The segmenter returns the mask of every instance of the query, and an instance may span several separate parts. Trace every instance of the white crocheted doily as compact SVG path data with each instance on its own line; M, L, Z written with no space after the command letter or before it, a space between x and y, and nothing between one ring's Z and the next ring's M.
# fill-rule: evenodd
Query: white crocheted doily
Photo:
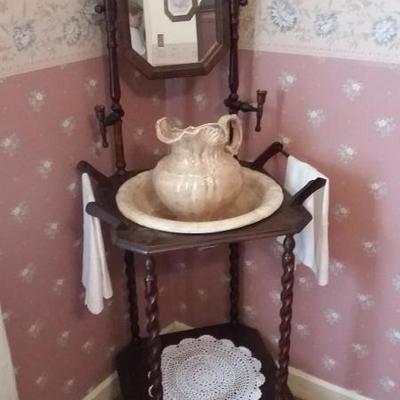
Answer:
M265 378L261 372L261 362L253 357L249 349L242 347L236 347L229 339L218 340L211 336L203 336L197 339L186 339L175 345L165 348L162 354L162 372L163 378L164 400L259 400L262 395L260 388L265 382Z

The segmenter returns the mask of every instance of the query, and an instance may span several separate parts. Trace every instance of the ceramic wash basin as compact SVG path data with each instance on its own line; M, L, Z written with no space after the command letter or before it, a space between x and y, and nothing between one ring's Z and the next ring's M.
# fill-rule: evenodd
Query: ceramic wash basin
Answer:
M282 189L275 181L265 174L243 167L243 189L237 198L230 206L225 208L211 220L199 221L183 221L178 219L159 199L155 191L152 180L153 171L147 171L139 174L124 183L119 190L116 196L116 202L121 213L130 220L142 226L166 232L189 234L202 234L226 231L240 228L260 221L270 216L280 208L284 197Z

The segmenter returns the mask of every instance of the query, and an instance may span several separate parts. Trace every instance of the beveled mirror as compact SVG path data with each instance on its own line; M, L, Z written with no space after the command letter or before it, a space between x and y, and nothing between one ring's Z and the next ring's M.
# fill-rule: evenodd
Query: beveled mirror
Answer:
M118 21L122 62L128 66L140 71L150 79L154 79L204 75L210 72L225 54L229 46L230 34L229 11L229 3L225 0L119 0L118 5Z

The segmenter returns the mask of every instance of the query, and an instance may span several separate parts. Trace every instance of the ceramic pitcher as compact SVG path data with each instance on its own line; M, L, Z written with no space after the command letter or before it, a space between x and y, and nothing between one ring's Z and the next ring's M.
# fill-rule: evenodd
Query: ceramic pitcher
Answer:
M185 129L175 128L167 118L160 119L156 124L157 137L162 142L170 145L171 153L160 160L153 172L153 184L156 192L163 204L181 220L190 221L203 221L218 219L218 214L232 203L240 193L243 185L242 170L239 162L233 157L238 153L242 140L242 128L240 120L236 115L227 115L220 118L218 122L206 124L196 127L191 126Z

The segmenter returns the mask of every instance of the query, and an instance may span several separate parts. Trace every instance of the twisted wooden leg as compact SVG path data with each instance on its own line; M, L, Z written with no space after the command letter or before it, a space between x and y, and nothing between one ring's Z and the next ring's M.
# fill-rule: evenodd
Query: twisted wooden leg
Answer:
M285 400L285 395L288 378L288 372L290 357L290 344L292 311L294 279L295 259L294 255L295 241L293 236L286 236L284 243L284 251L282 259L284 273L282 277L282 287L283 289L281 295L282 307L280 313L281 320L280 329L279 354L279 367L277 372L276 387L276 393L275 400Z
M148 375L149 385L149 394L152 399L157 400L162 400L163 396L161 365L161 347L159 322L158 317L159 313L158 304L158 295L157 280L154 259L149 255L146 261L145 293L146 301L147 329L148 335L148 365L149 371Z
M230 246L230 304L231 308L230 313L230 319L231 323L235 325L239 323L239 243L231 243Z
M126 251L124 256L125 266L125 270L127 278L128 297L129 305L129 310L131 329L131 334L133 343L139 341L139 317L137 297L136 278L134 260L134 255L131 251Z

